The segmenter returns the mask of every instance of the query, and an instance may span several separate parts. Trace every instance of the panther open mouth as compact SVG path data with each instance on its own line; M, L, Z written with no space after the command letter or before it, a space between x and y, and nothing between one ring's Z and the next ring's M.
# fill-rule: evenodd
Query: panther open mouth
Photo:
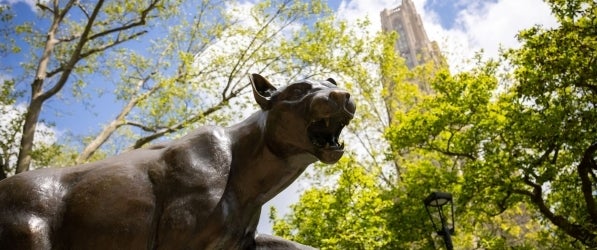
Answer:
M323 119L316 120L311 123L308 128L308 136L311 142L317 150L336 151L343 151L344 147L344 143L339 141L339 137L343 129L348 123L347 121L337 118L321 118Z

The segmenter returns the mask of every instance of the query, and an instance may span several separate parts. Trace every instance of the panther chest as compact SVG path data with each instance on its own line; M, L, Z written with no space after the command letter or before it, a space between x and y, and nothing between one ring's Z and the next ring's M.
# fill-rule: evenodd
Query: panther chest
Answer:
M260 211L254 210L243 209L230 200L226 195L218 198L215 197L211 200L203 200L196 197L185 197L171 205L165 211L162 217L162 222L160 226L160 234L158 242L171 244L182 243L180 247L185 248L210 249L246 249L253 241ZM177 206L174 204L184 204L184 206ZM188 204L194 204L194 206L188 206Z

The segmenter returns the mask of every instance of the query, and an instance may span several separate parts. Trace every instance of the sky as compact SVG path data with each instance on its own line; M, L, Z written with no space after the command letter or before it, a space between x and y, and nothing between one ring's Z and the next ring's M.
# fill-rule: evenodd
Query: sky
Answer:
M555 26L556 22L547 5L540 0L412 0L420 16L429 39L438 42L443 53L447 57L452 69L456 71L466 69L467 65L466 60L472 57L476 52L483 50L485 57L496 57L500 47L511 48L519 46L516 37L517 31L536 25L547 27ZM379 31L381 27L379 14L385 8L391 9L400 5L402 0L328 0L329 4L334 10L337 16L350 22L365 18L370 19L372 31ZM289 211L288 205L298 200L299 191L307 188L305 182L298 181L271 201L264 205L258 230L261 233L272 234L271 226L268 220L269 207L272 205L277 207L278 212L283 214ZM72 123L76 121L82 123L77 129L82 133L88 132L90 126L97 127L93 120L83 121L77 118L77 114L89 111L84 109L74 109L68 114L63 114L63 118L56 122L58 127L63 123ZM0 0L1 4L13 4L18 11L17 18L27 18L33 15L31 6L34 6L35 0ZM107 121L113 114L105 114L101 113L96 114L99 121Z

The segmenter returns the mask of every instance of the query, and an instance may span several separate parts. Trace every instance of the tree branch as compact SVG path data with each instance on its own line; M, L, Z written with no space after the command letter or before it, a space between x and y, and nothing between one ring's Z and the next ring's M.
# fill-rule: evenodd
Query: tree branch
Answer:
M227 91L231 88L230 84L234 76L236 71L245 63L240 63L244 61L246 62L246 58L248 58L252 55L264 45L264 43L258 44L256 48L248 57L247 55L255 43L256 45L258 38L259 34L263 33L275 20L279 16L281 15L284 8L288 5L290 1L284 1L277 10L275 14L270 17L265 23L255 34L251 40L248 45L241 53L231 70L228 76L228 80L226 85L222 92L222 96L225 97ZM274 34L279 32L286 26L281 26Z
M75 40L81 37L79 36L81 35L71 35L70 37L62 38L57 38L57 39L59 43L68 42Z
M59 73L64 71L65 68L62 66L59 67L51 71L46 73L46 77L49 78L50 78L55 75Z
M42 102L46 100L54 95L61 90L66 83L73 69L75 64L81 59L80 54L85 44L89 41L88 36L92 29L94 21L103 5L104 0L99 0L96 5L91 16L84 29L80 39L76 46L70 59L66 66L64 66L64 71L60 78L54 86L47 91L40 95ZM66 12L60 13L65 16Z
M513 193L514 193L529 197L531 201L548 220L574 238L579 240L588 246L596 246L593 242L597 235L579 225L571 223L565 218L559 215L555 215L549 208L546 204L541 194L542 190L540 186L535 184L530 185L534 187L532 192L527 190L519 189L513 189Z
M36 6L40 8L41 10L51 12L49 13L55 14L54 10L53 10L49 7L45 5L40 2L39 2L35 4L37 5Z
M80 58L85 58L95 53L103 51L122 43L131 40L148 32L149 31L141 31L134 34L123 39L118 38L117 40L111 43L107 44L105 44L96 48L91 49L85 52L86 53L81 53Z
M74 3L74 0L69 1L65 6L61 14L57 0L53 2L53 14L52 23L48 31L44 48L35 73L35 77L31 85L31 97L27 111L24 120L25 121L22 128L22 134L16 166L15 173L19 173L29 170L32 157L33 142L35 137L35 132L41 111L44 102L55 93L43 93L43 86L47 77L47 67L50 61L54 48L58 41L55 37L58 32L58 29L66 14ZM63 86L67 78L63 75L57 85L61 85L59 89Z
M146 126L140 123L131 121L127 121L120 125L128 125L132 126L137 127L143 130L143 131L156 133L157 131L158 133L158 129L151 127ZM163 129L165 128L161 128L159 129Z
M88 12L78 0L75 4L85 15L88 20L90 19L90 16Z
M106 126L104 128L85 148L77 158L75 163L81 163L88 160L95 152L98 148L106 142L116 129L126 124L125 118L137 104L139 102L145 99L159 88L157 84L154 88L146 92L131 98L127 104L122 109L115 119ZM150 80L154 75L154 73L149 73L147 76L137 82L135 92L138 92L146 82Z
M155 0L151 2L151 3L148 7L141 12L141 15L138 21L130 22L129 24L118 27L100 32L90 36L88 40L91 40L104 36L108 35L112 33L118 32L129 29L134 27L139 26L145 25L149 12L154 9L159 1L160 0Z
M421 147L422 149L434 151L450 156L455 156L464 157L474 161L477 158L473 156L474 155L463 153L455 152L441 149L430 145L431 146L425 147Z
M188 126L188 125L198 121L203 118L223 108L227 104L229 100L237 96L241 92L239 91L232 93L215 105L207 109L202 112L171 126L161 129L150 135L138 139L130 149L135 149L140 148L146 144L169 133L175 132Z
M580 178L581 182L581 190L583 194L589 215L593 224L597 226L597 205L595 199L593 195L593 191L592 187L594 183L590 180L589 173L591 173L593 169L597 168L597 166L594 160L594 155L597 150L597 142L589 146L584 152L583 157L577 168L578 174Z

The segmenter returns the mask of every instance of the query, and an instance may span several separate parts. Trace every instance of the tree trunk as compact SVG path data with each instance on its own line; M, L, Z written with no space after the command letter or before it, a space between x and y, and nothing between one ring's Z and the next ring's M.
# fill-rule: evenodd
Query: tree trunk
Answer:
M8 166L8 160L7 158L5 162L5 160L2 156L2 154L0 154L0 181L6 178L7 178Z
M32 98L25 117L25 122L23 128L16 168L15 174L23 172L28 171L31 161L31 154L33 146L34 137L38 119L41 112L43 102L38 95Z
M32 96L25 118L25 122L23 130L15 174L29 170L31 161L31 155L36 128L43 104L47 100L60 91L66 83L75 65L81 58L81 52L84 46L88 41L88 36L91 32L91 28L105 0L99 0L96 5L75 48L70 57L69 61L63 66L63 70L59 79L54 86L45 92L43 86L47 76L47 69L54 46L58 43L56 36L58 28L71 7L75 4L75 0L70 0L61 11L56 3L52 12L54 16L52 24L48 32L46 43L43 53L37 68L36 77L32 85Z
M47 75L47 68L53 49L57 42L55 36L62 17L55 15L53 22L48 32L47 38L43 53L37 68L35 79L31 86L32 90L30 103L27 111L25 115L25 121L23 127L15 174L29 170L29 168L31 161L31 155L36 127L44 100L42 99L43 85Z

